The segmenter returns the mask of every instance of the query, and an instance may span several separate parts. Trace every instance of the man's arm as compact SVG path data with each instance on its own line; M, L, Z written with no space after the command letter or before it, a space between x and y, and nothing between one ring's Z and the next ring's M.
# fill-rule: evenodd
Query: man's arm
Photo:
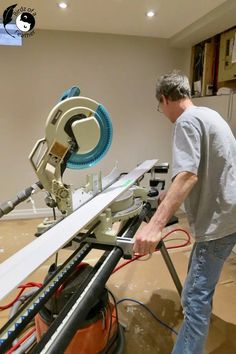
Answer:
M167 223L177 210L188 195L198 180L197 175L189 172L180 172L174 179L164 199L159 206L157 210L151 219L148 224L147 224L137 232L135 237L134 252L138 254L145 254L154 252L157 245L161 239L161 230L165 227Z

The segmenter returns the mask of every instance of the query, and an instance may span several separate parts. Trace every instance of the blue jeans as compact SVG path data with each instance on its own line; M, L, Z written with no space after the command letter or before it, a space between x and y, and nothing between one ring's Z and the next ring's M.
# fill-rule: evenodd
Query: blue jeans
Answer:
M225 261L230 254L236 242L236 233L213 241L195 243L192 254L191 264L190 262L189 271L184 286L182 294L182 303L184 315L184 321L177 337L175 345L172 354L204 354L204 346L207 338L211 313L212 307L212 299L215 289L215 287L219 279L222 268Z

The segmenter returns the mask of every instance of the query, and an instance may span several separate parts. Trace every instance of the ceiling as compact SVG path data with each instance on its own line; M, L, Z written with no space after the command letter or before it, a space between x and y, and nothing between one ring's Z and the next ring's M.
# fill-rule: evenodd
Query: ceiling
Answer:
M236 24L236 0L125 0L63 0L69 4L66 10L60 9L57 5L59 0L23 0L17 3L16 10L22 6L34 8L36 13L36 27L40 29L91 32L143 36L154 37L170 39L175 46L185 46L204 39L231 27ZM1 0L0 7L0 15L9 6L15 3L13 0ZM152 18L147 18L144 13L150 9L156 11L156 16Z

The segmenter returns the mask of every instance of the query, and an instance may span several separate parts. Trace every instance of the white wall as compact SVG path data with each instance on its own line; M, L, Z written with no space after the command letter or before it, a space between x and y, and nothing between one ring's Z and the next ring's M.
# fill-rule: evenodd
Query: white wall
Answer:
M166 40L149 38L125 36L53 31L37 31L34 37L25 40L23 47L0 47L0 98L1 102L0 117L0 162L1 166L0 203L8 199L37 179L28 160L28 156L36 141L44 135L44 125L49 112L65 89L73 85L80 85L82 96L88 96L102 103L110 113L113 124L114 132L113 145L101 163L91 170L96 171L101 168L105 174L109 172L117 159L121 170L126 171L132 169L138 163L146 159L158 158L162 161L170 162L171 154L171 139L172 125L156 110L155 87L156 79L163 73L179 68L188 74L189 66L189 50L171 48ZM66 181L78 186L84 181L83 177L85 172L74 171L66 174ZM40 200L36 207L45 207ZM26 209L27 205L22 204L19 208Z

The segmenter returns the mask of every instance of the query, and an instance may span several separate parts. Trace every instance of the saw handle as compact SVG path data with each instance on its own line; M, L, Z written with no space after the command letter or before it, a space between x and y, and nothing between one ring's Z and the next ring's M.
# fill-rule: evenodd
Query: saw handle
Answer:
M37 168L39 164L40 163L36 164L34 160L36 153L40 148L40 146L42 150L44 144L46 143L46 139L45 138L41 138L43 139L38 140L29 156L29 159L32 165L34 170L35 170L36 173L37 169ZM40 160L41 162L41 159Z

